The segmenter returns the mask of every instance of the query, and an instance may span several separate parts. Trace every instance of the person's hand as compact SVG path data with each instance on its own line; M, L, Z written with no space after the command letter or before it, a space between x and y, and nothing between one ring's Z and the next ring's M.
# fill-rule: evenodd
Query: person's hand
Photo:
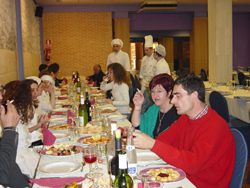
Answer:
M107 83L109 81L109 77L107 76L103 76L103 81Z
M133 98L134 105L137 106L141 106L142 105L144 101L144 97L142 93L140 92L136 92L136 93Z
M155 139L151 138L151 137L144 133L139 133L133 132L133 136L135 136L134 140L134 144L136 148L147 149L151 149L153 146L155 142Z
M50 93L54 93L55 91L54 87L52 85L48 85L48 88L45 89L45 91L49 91Z
M9 102L9 100L7 100L7 112L5 115L5 109L3 105L1 105L1 116L0 116L2 124L4 128L7 127L12 127L12 126L16 127L19 121L20 117L16 110L14 105Z
M42 127L42 124L45 124L49 122L49 117L48 116L44 114L45 115L42 115L39 121L39 122L41 125Z
M110 99L105 99L105 103L110 104L112 104L114 102Z

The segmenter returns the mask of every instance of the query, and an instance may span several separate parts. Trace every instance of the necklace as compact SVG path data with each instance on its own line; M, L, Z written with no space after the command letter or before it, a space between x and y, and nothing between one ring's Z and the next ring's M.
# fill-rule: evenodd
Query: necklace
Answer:
M166 111L163 115L161 119L160 116L160 109L158 113L159 117L159 125L157 129L157 135L159 133L161 125L161 123L166 113Z

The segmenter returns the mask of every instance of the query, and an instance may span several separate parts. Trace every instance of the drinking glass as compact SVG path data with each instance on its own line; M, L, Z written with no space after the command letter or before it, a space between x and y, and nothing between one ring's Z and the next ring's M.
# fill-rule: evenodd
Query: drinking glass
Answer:
M235 81L233 79L232 84L233 85L232 88L233 93L235 93L237 89L236 89L235 85Z
M107 135L111 135L111 119L106 116L104 116L102 124L102 126L105 130L105 134Z
M69 139L72 141L74 141L76 137L76 131L75 127L69 127L68 129L69 135Z
M147 186L147 182L152 176L153 178L153 174L147 173L143 173L141 174L137 174L137 177L142 180L144 184L144 188L148 187Z
M48 92L49 87L51 84L51 82L47 81L45 81L44 84L44 89L46 92L46 94L49 94L49 90Z
M151 181L147 183L147 187L150 188L156 188L154 187L162 188L163 186L164 185L160 182L156 181Z
M93 188L99 188L98 179L99 178L104 175L102 174L104 173L98 172L92 172L88 174L87 177L93 179L93 183L94 182L92 186L90 187Z
M84 157L83 157L85 162L89 164L89 173L87 175L91 173L92 171L92 163L94 163L97 159L95 148L93 145L89 145L91 146L84 148Z
M98 171L102 170L102 168L98 167L98 163L101 158L102 155L101 151L100 144L96 144L95 147L95 148L97 159L95 163L94 171Z

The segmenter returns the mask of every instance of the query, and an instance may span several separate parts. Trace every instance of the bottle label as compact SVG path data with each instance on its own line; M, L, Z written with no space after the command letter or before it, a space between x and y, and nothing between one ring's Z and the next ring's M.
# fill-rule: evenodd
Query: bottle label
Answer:
M131 145L127 145L126 148L126 150L131 151L135 149L135 146Z
M77 93L80 93L81 91L81 87L77 87Z
M119 169L127 169L127 154L118 154L119 158Z
M81 116L79 116L79 126L84 126L84 118Z
M137 173L137 164L128 164L128 173L131 175L136 175Z

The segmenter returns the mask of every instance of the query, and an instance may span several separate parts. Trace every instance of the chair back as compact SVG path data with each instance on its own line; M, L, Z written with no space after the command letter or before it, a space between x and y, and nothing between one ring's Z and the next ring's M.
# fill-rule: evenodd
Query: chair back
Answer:
M207 75L205 70L203 69L202 68L200 72L202 73L203 72L205 76L205 80L202 81L209 81L207 79Z
M239 72L238 75L238 80L240 85L244 85L242 83L245 78L245 76L243 72Z
M235 164L232 178L230 184L230 188L241 188L243 183L244 176L246 168L248 156L248 151L246 142L244 137L240 131L236 129L232 128L231 130L233 135L234 135L235 141Z
M212 91L209 96L209 101L211 108L215 110L222 118L226 120L226 121L229 125L229 127L232 127L230 120L229 112L228 110L228 106L227 102L225 98L222 94L217 91Z
M200 74L200 78L204 81L206 81L206 76L204 72L201 72Z
M141 86L139 81L139 77L138 79L137 75L134 76L135 80L136 87L140 90L141 90Z
M136 88L136 85L134 77L130 72L130 77L132 84L133 87Z

